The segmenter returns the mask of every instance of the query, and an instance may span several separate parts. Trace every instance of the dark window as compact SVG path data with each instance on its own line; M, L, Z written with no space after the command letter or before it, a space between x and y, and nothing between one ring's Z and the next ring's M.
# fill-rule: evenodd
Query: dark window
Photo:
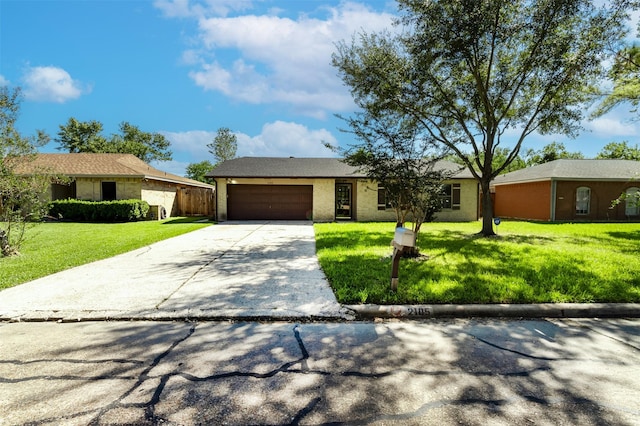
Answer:
M388 199L386 190L383 186L379 184L378 187L378 210L386 210L387 208L391 208L391 205Z
M102 182L102 200L105 201L111 201L116 200L116 182Z
M443 189L441 195L442 204L442 208L445 209L459 210L461 203L461 189L460 184L444 184Z

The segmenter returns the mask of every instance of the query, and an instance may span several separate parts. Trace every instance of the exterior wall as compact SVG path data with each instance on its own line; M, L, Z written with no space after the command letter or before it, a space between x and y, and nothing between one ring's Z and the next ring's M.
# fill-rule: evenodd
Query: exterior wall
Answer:
M317 222L332 221L335 219L335 179L293 179L281 178L267 179L237 178L228 183L226 179L217 179L216 184L217 220L226 222L228 213L226 200L228 195L227 186L235 184L270 185L313 185L313 220Z
M625 203L623 202L611 209L611 202L618 197L629 188L634 187L639 187L638 182L609 182L587 181L556 181L556 211L555 220L561 221L565 220L580 221L621 220L640 220L638 216L627 217L625 214ZM579 187L588 187L591 191L589 210L589 214L576 214L576 192Z
M396 222L396 215L394 209L378 210L378 183L374 181L362 179L357 181L357 188L356 190L358 202L356 206L356 220L361 221L385 221Z
M443 182L446 184L460 183L460 210L444 209L435 215L435 221L443 222L460 221L474 221L478 220L479 193L478 185L475 179L461 179L457 180L450 180Z
M494 216L504 218L523 219L547 221L551 220L551 189L552 185L550 181L537 182L503 185L499 185L495 187L494 209Z
M141 184L140 179L126 178L76 178L76 197L81 200L102 201L102 182L116 182L116 195L117 199L141 199Z
M450 180L443 182L449 184L460 183L460 210L444 209L435 215L435 221L474 221L478 219L478 188L475 180L468 179ZM378 210L377 183L369 180L358 180L358 188L357 221L391 221L395 222L397 220L395 210L388 208L384 210Z
M147 201L151 205L158 205L164 207L166 211L167 217L175 216L178 215L176 199L177 185L172 183L149 180L142 183L141 195L140 199Z
M394 209L378 210L378 186L376 182L364 179L299 179L278 178L270 179L236 178L227 183L227 179L217 179L216 186L217 219L222 222L227 220L228 212L226 200L228 195L227 186L234 184L272 185L313 185L313 220L318 222L335 221L335 183L352 183L352 207L355 214L352 220L363 221L385 221L396 222L396 217ZM461 205L459 210L446 209L437 214L436 221L473 221L478 219L478 192L475 180L466 179L449 181L445 183L461 183Z

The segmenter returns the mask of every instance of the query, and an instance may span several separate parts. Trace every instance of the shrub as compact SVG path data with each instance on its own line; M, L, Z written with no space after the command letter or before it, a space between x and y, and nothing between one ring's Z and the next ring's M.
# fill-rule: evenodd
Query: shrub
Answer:
M104 201L89 201L70 199L65 200L57 200L52 202L49 212L52 216L74 221L101 222L121 222L141 220L145 218L149 210L149 205L146 201L134 199L128 200Z

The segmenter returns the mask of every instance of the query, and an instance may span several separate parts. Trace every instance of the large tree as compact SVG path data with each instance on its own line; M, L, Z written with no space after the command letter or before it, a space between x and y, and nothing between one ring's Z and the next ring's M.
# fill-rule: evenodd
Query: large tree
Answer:
M146 162L157 161L170 161L173 153L169 150L171 143L162 134L142 131L139 127L123 121L119 126L120 134L114 134L107 138L102 134L103 124L94 120L83 122L71 117L65 125L60 125L56 140L60 144L59 149L74 153L127 153L132 154Z
M23 175L19 169L35 158L36 148L48 142L48 136L43 132L39 131L36 137L23 137L14 126L19 114L21 97L21 92L19 88L11 89L3 85L0 89L0 256L7 256L18 254L19 247L24 238L27 225L37 220L46 213L47 204L45 195L50 183L50 177L45 173L31 168L31 173Z
M595 86L604 74L603 63L608 47L622 39L627 5L617 2L610 6L597 8L588 0L398 0L401 16L397 23L401 31L372 34L361 33L350 42L339 43L332 60L345 84L350 88L357 107L380 115L386 111L408 115L419 122L424 133L456 154L478 181L482 192L483 235L494 235L490 182L517 158L525 138L535 132L575 135L579 129L584 104L591 99ZM509 153L500 163L493 162L497 149L509 147Z
M232 159L236 157L237 147L237 136L231 132L229 128L223 127L218 129L217 133L213 141L207 145L209 151L214 157L216 161L216 165L224 161Z

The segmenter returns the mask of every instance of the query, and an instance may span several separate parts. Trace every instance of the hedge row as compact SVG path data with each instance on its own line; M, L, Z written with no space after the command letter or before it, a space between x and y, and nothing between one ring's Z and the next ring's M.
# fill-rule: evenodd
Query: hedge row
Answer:
M73 221L102 222L118 222L135 221L145 219L149 209L149 205L146 201L134 199L128 200L104 201L89 201L70 199L65 200L57 200L52 202L49 212L51 216Z

